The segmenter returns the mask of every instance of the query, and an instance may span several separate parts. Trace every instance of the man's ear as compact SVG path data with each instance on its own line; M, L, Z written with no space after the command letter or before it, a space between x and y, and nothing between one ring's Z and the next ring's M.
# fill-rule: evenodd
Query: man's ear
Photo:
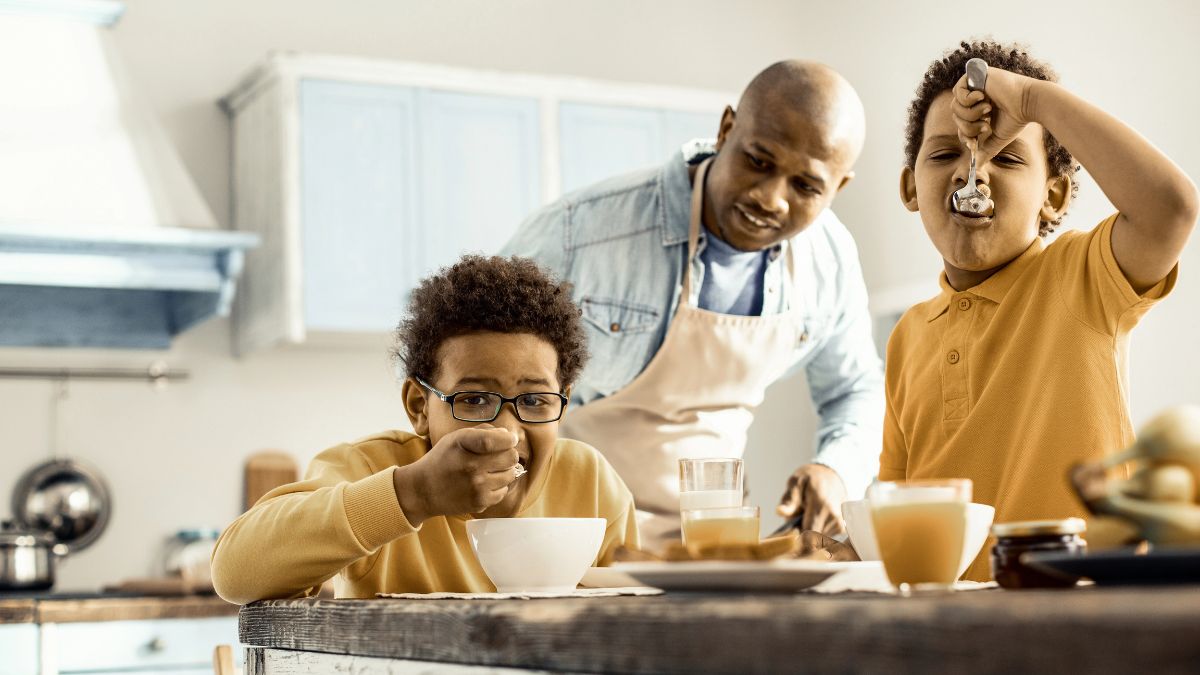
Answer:
M728 136L734 125L736 115L734 110L731 106L727 106L724 111L721 120L717 136L716 149L719 152L723 146Z
M1049 177L1046 184L1046 198L1039 212L1039 219L1045 222L1054 222L1065 214L1071 202L1073 181L1069 174Z
M918 212L918 208L917 193L915 181L915 174L912 168L905 166L902 170L900 176L900 194L902 202L909 212Z
M570 405L572 387L569 385L563 393L567 400L563 407L563 415L565 415Z
M428 397L426 390L411 377L405 380L402 386L402 396L406 413L413 427L414 433L420 436L429 436L428 418L426 412Z
M836 193L840 193L840 191L846 187L856 175L854 171L848 171L844 176L838 186L837 185Z

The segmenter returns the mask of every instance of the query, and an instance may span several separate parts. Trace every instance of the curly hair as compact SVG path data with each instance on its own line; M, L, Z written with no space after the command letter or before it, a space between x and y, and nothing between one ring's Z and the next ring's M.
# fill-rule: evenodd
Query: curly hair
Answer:
M916 91L916 96L909 106L907 114L905 153L905 163L908 168L913 169L922 143L927 114L935 98L943 92L951 90L964 73L966 62L972 58L982 58L988 65L1043 81L1058 82L1058 76L1049 65L1033 58L1019 45L1004 45L991 41L984 40L970 42L962 41L957 49L947 51L943 57L930 65ZM1048 130L1043 137L1050 175L1073 177L1079 168L1072 156ZM1039 235L1045 237L1063 221L1061 216L1053 221L1040 221ZM1078 193L1078 183L1072 181L1072 198Z
M467 255L456 263L421 281L411 295L406 315L397 326L392 356L404 363L407 376L431 380L436 377L438 351L445 340L461 335L484 331L504 333L529 333L544 339L554 347L558 355L557 376L564 390L574 382L587 360L586 338L580 319L581 312L571 297L571 284L557 282L529 258Z

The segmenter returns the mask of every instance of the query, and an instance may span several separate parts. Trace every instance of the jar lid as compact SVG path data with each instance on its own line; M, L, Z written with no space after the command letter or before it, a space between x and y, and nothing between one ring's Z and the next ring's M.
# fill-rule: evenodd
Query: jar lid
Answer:
M1066 535L1079 534L1086 531L1086 522L1080 518L1068 518L1060 520L1048 520L1018 521L1003 523L998 523L992 526L992 534L997 537L1045 536L1050 535Z
M55 542L54 538L50 533L26 528L12 521L4 521L0 526L0 545L15 546L53 546Z

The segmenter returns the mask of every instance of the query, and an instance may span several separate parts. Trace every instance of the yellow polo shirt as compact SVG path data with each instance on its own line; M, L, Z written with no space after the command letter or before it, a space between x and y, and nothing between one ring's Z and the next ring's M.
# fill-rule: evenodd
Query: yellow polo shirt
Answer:
M890 336L886 356L886 407L880 480L965 477L974 482L974 501L996 506L995 522L1086 516L1069 485L1068 470L1075 463L1099 458L1131 444L1134 438L1128 407L1127 366L1130 331L1151 305L1171 292L1178 268L1140 297L1120 271L1110 246L1115 214L1090 231L1067 231L1048 247L1038 237L1026 251L980 285L956 292L941 274L941 294L906 311ZM990 580L987 546L963 577L972 580Z
M324 451L311 462L304 480L274 489L223 531L212 556L212 575L218 595L240 605L261 599L315 596L324 581L333 577L336 597L369 598L380 592L489 592L495 590L471 549L465 528L470 514L431 517L414 529L403 514L393 484L393 468L414 462L430 450L428 439L402 431L390 431ZM533 482L516 516L521 517L600 517L608 521L596 564L609 565L618 546L639 547L632 495L606 460L592 447L577 441L559 438L548 466L530 475Z

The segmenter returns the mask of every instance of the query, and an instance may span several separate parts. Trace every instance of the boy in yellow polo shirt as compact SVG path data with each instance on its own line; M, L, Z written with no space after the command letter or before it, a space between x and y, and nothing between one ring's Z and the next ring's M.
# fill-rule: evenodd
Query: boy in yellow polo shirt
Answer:
M587 360L585 335L567 285L556 283L528 259L470 256L422 282L411 297L408 316L398 328L398 353L408 373L401 392L414 433L393 430L324 451L311 462L304 480L270 492L224 531L212 556L213 580L218 594L234 603L317 594L323 582L335 576L336 597L372 597L378 592L475 592L495 590L470 548L464 524L472 517L600 517L608 520L598 562L607 565L618 546L639 547L632 495L599 452L580 442L558 438L558 425L571 385Z
M1143 314L1174 287L1177 261L1198 217L1196 186L1175 164L1127 125L1057 85L1052 70L1020 49L989 42L965 43L931 65L908 112L906 163L901 176L901 197L909 211L919 211L925 230L944 260L940 295L905 312L888 342L886 365L887 402L880 480L962 477L973 479L975 501L995 505L997 522L1086 515L1068 486L1068 467L1129 445L1134 438L1127 405L1127 355L1130 331ZM1048 246L1042 240L1060 223L1074 192L1075 159L1082 164L1119 211L1091 230L1066 232ZM966 184L972 145L977 147L977 184L993 204L980 216L956 211L951 195ZM989 63L984 91L968 91L963 70L973 56ZM991 578L985 550L964 576L975 581Z

